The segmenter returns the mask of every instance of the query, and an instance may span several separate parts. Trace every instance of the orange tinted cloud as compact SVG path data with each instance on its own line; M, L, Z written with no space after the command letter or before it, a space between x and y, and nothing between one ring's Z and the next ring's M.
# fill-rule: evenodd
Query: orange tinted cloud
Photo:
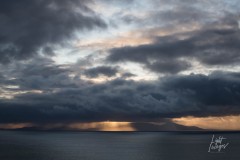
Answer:
M121 36L103 39L96 39L80 41L77 45L78 47L85 48L89 48L94 49L92 48L99 49L108 49L117 47L128 46L136 46L144 44L148 44L152 43L152 39L148 38L140 37L136 37L129 35L130 36L125 35L127 36Z
M86 39L78 42L77 46L82 48L101 49L101 50L106 49L121 47L126 46L137 46L146 44L150 44L154 42L155 37L160 36L167 36L175 34L177 34L199 30L200 28L199 24L195 23L193 24L188 24L179 26L169 27L163 27L139 29L131 30L132 31L121 32L117 35L113 35L109 37L101 38L95 38L87 40Z
M232 116L214 117L204 117L200 118L194 117L190 117L174 118L173 121L174 122L178 124L184 125L187 126L196 126L205 129L225 130L240 130L240 115L238 116Z

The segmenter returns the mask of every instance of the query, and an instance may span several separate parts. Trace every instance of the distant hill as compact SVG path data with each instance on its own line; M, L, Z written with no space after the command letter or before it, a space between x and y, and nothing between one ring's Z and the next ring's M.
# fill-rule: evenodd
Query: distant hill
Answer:
M144 122L140 123L132 123L132 125L136 130L141 131L201 131L205 130L197 127L190 127L182 125L177 124L169 121L165 122L163 124L151 123Z

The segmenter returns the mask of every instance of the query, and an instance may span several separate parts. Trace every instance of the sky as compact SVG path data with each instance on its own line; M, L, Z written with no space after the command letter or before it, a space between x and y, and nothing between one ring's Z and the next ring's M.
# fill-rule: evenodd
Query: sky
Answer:
M187 130L240 130L240 66L240 0L94 0L1 0L0 5L0 129L36 129L49 130L54 129L65 130L98 131Z

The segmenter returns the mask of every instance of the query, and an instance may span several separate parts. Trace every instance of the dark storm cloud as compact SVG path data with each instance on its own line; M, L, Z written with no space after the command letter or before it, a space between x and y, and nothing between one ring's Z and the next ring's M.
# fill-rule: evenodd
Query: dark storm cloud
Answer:
M17 95L12 100L0 99L0 123L21 122L46 123L57 122L72 122L77 121L81 122L90 121L104 121L108 120L117 121L153 121L159 118L168 118L186 116L219 116L235 114L240 114L240 73L224 72L215 72L208 76L204 75L170 76L158 81L138 82L130 80L117 79L101 84L80 84L76 87L63 86L57 90L51 92L35 93L28 93ZM73 83L69 77L66 81Z
M133 47L129 47L115 48L110 50L110 54L107 59L108 61L113 62L117 62L130 61L144 64L149 69L156 72L171 73L176 73L189 68L191 64L189 64L192 59L199 61L203 64L208 65L237 65L240 61L240 32L237 20L231 19L225 19L221 22L217 22L210 25L206 26L199 30L183 34L177 34L169 36L161 37L157 37L155 43ZM187 37L183 39L181 37ZM180 59L185 59L184 61Z
M185 61L181 60L161 60L163 61L158 61L151 64L148 64L146 65L148 69L150 69L152 71L162 73L168 73L175 74L181 71L186 70L191 67L191 64Z
M14 0L2 0L0 3L0 52L1 56L0 61L2 63L7 63L13 59L25 59L31 56L37 54L41 49L44 54L50 55L54 53L54 49L53 45L61 43L65 40L73 36L73 32L77 30L82 30L91 29L95 27L106 27L105 23L85 4L90 3L84 0L20 0L22 1Z
M185 105L190 102L190 106L196 109L195 111L191 111L188 113L197 116L219 115L230 114L238 114L240 101L239 102L240 90L240 84L239 73L231 73L215 72L208 76L202 75L198 75L180 76L173 79L167 79L167 81L163 82L163 90L177 93L179 105Z
M84 70L84 73L87 77L94 78L98 77L102 75L106 76L111 77L115 76L117 74L118 70L116 67L104 66L98 66L100 67L96 67Z
M79 84L83 82L78 78L74 76L70 78L69 75L73 72L70 68L70 66L64 65L55 65L53 61L49 59L40 57L34 57L36 58L26 61L22 61L13 63L6 65L1 65L1 69L0 74L5 75L1 78L0 84L2 84L2 86L7 85L13 85L18 86L18 90L17 88L16 91L40 90L43 91L50 91L54 89L65 88L65 87L70 88L79 86L76 84Z

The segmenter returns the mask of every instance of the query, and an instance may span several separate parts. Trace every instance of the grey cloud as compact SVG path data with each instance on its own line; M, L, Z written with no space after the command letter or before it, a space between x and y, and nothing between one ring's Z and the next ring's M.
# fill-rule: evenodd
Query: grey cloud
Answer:
M152 1L141 1L144 3L146 3L154 8L154 10L142 10L147 12L145 12L144 16L135 16L138 14L124 14L127 13L123 10L116 15L114 15L115 18L122 20L127 24L131 23L135 23L139 28L146 27L157 27L155 26L162 27L174 27L178 26L180 27L184 26L188 27L192 27L192 25L203 25L209 22L212 22L217 20L225 15L227 11L214 6L214 1L208 2L210 1L200 1L192 0L180 1L172 0L168 1L162 0L156 0ZM222 6L223 4L220 2L215 2ZM209 6L213 6L212 8L209 8ZM160 6L162 7L155 7ZM140 4L141 7L141 2ZM214 14L213 12L214 9Z
M116 75L118 71L119 70L115 67L103 66L98 66L100 67L96 67L88 69L85 70L84 73L87 77L94 78L99 77L100 75L109 76L107 77L112 77Z
M15 122L51 123L60 122L65 122L104 121L108 120L117 121L153 121L160 118L169 118L185 116L194 116L198 117L207 116L213 116L236 115L240 113L240 78L239 73L225 72L215 72L209 76L203 75L173 76L169 76L157 81L139 82L129 80L117 79L101 84L91 84L75 87L63 87L54 92L45 92L41 94L33 93L29 93L18 95L11 100L3 99L0 100L0 123Z
M15 85L19 87L16 91L23 91L21 90L27 91L32 90L51 91L54 89L65 88L65 87L69 88L76 87L80 84L85 82L80 80L77 76L70 77L70 75L74 71L72 71L70 66L64 65L55 65L53 61L49 59L40 57L36 57L32 59L27 61L23 61L7 64L9 65L1 65L1 69L0 73L3 75L2 80L2 85Z
M205 23L204 21L208 20L211 18L209 14L209 13L206 12L195 7L191 4L186 5L178 6L172 8L172 9L161 11L157 11L149 16L150 20L154 22L152 23L156 23L162 26L164 21L164 25L178 25L186 23L188 23L190 24L194 22L195 23L200 23L204 24Z
M151 64L147 64L146 66L152 71L159 73L168 73L175 74L181 71L183 71L189 69L191 66L191 64L185 61L181 60L161 60L163 61L158 61Z
M178 72L189 68L191 59L195 59L206 65L237 65L240 61L239 53L240 49L240 32L237 21L231 20L225 20L227 21L221 22L222 28L217 25L220 23L215 23L202 28L201 30L183 34L178 34L169 36L161 37L157 37L155 42L152 44L142 45L134 47L130 47L114 48L110 50L110 54L107 58L108 61L113 62L119 62L130 61L145 64L146 67L151 70L161 72L177 73ZM182 35L186 37L185 39L181 39ZM183 58L186 61L182 61Z
M95 27L106 27L105 23L89 8L87 6L88 1L82 0L67 0L69 1L61 0L24 0L20 1L16 0L2 0L0 3L0 52L1 56L0 61L2 63L7 63L14 59L26 59L37 54L41 50L46 54L53 54L54 45L62 43L67 39L73 36L73 32L79 30L84 30L91 29Z
M120 1L116 0L100 0L100 2L107 3L107 4L111 3L115 4L113 3L118 4L130 4L134 2L136 0L124 0Z
M127 73L123 73L121 77L123 78L127 78L136 76L136 75L129 72L125 72Z

